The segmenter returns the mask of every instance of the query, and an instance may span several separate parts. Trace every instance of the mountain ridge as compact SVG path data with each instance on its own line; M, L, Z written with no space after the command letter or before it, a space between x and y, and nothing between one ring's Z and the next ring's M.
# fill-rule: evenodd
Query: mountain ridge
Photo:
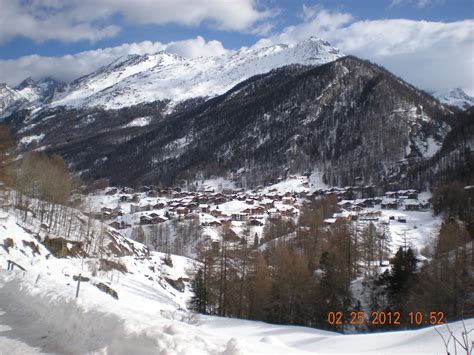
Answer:
M259 48L245 48L224 55L189 59L164 51L151 54L138 55L134 54L122 56L93 72L83 76L60 88L53 97L42 101L43 106L50 107L66 106L75 108L86 107L98 107L106 109L115 109L157 101L169 100L170 110L180 102L201 97L213 97L224 93L240 82L254 76L285 65L294 64L319 65L342 57L341 53L327 42L311 36L308 40L295 44L280 44ZM37 107L37 95L21 105L22 108Z

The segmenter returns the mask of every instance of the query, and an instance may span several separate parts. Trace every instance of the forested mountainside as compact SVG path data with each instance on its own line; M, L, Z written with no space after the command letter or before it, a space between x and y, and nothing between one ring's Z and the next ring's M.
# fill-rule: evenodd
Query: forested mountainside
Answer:
M419 184L440 185L449 183L453 181L459 181L466 184L474 184L474 107L471 108L457 114L452 124L452 129L445 137L442 148L430 159L419 165L413 166L406 176L407 184Z
M243 181L253 185L273 180L289 171L302 172L317 168L324 172L326 182L333 185L352 185L355 181L365 183L397 182L408 172L408 168L428 160L440 149L453 121L453 113L427 94L402 81L381 67L355 57L350 56L316 67L296 65L284 67L246 80L223 95L209 100L195 99L183 102L170 113L166 101L144 104L118 110L53 108L31 115L18 113L6 119L24 147L35 141L48 152L60 153L85 179L109 178L111 183L133 185L156 183L170 184L178 179L214 174L241 176Z

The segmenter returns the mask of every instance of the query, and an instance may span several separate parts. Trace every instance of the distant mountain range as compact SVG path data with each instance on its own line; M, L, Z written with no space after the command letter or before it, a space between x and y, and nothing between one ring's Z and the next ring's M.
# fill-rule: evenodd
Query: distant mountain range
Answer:
M147 55L129 55L122 57L92 73L74 81L69 85L60 84L51 80L47 80L36 83L29 78L14 89L8 88L9 93L0 94L1 109L11 113L11 105L15 104L15 108L49 104L50 107L65 106L77 108L82 107L98 107L108 109L116 109L159 100L169 100L170 108L182 101L198 97L210 98L224 93L242 81L255 75L264 73L276 68L291 64L318 65L332 61L343 56L338 50L322 40L313 37L305 41L292 45L283 44L259 49L244 49L232 54L213 57L204 57L189 59L165 52Z

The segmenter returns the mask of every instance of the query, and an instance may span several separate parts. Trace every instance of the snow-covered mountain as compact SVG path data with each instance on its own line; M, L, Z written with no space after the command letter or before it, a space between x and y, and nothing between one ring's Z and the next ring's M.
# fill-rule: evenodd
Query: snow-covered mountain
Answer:
M451 90L442 92L437 92L433 95L440 100L444 104L458 107L462 109L466 109L474 105L474 98L466 93L462 88L456 88Z
M46 78L36 83L30 76L14 88L10 87L6 84L0 84L0 118L6 117L16 111L23 109L29 109L39 107L52 101L53 98L56 93L62 91L67 86L51 78Z
M343 56L338 50L323 40L312 37L308 40L295 44L283 44L257 49L242 49L234 53L227 55L189 59L165 52L148 55L131 55L120 58L109 65L101 68L95 72L74 81L67 92L62 95L56 97L52 105L57 106L90 107L99 106L110 109L115 109L158 100L170 100L175 103L197 97L212 97L224 93L237 84L255 75L268 72L273 69L292 64L317 65L333 61Z
M0 118L4 117L12 113L24 105L28 103L28 99L23 95L16 90L10 87L5 83L0 83Z
M15 90L27 99L31 105L38 106L42 104L49 103L57 93L65 89L66 85L51 78L46 78L40 81L36 82L30 76L17 86L16 85Z

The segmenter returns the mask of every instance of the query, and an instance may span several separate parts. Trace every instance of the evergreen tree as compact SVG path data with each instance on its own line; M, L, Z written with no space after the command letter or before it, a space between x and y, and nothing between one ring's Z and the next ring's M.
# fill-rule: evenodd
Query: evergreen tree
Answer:
M194 278L192 282L192 291L194 294L190 301L190 308L198 313L207 314L208 298L208 292L204 282L204 277L202 269L199 269Z
M409 301L411 291L416 282L416 277L415 273L417 268L417 261L413 251L411 248L406 248L400 247L395 256L391 261L391 268L390 272L384 275L381 282L387 285L388 296L390 308L401 313L403 317L406 316L407 310L407 305Z
M400 247L392 261L392 264L390 276L390 283L389 288L392 294L405 294L408 288L410 282L413 278L416 270L416 259L413 252L411 248L404 250L404 248Z

